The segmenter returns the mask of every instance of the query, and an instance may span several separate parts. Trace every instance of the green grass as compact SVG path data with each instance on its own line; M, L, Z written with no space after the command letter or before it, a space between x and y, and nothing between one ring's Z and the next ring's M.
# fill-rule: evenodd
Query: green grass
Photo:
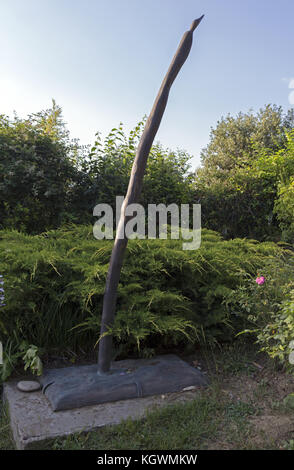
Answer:
M254 406L243 402L232 402L224 399L218 389L217 384L213 384L208 390L201 392L193 401L183 404L168 405L155 411L150 411L144 419L136 420L127 420L119 425L107 427L101 430L85 434L76 434L65 439L57 439L47 447L56 450L82 449L109 450L120 450L124 449L139 450L180 450L207 449L210 443L216 440L225 431L227 441L236 442L239 448L246 448L246 441L250 428L247 418L257 412Z
M9 417L7 407L3 405L2 400L0 403L0 450L9 450L14 449L14 444L10 427L9 422ZM0 401L2 398L2 394L1 385L0 388Z
M76 435L65 440L61 439L54 442L53 449L97 449L102 450L117 449L147 449L151 450L158 449L195 449L204 444L206 440L215 435L223 413L222 407L214 396L209 399L201 396L189 403L169 405L164 408L148 413L145 419L138 420L134 421L128 420L117 426L110 426L98 432L93 432L86 435Z

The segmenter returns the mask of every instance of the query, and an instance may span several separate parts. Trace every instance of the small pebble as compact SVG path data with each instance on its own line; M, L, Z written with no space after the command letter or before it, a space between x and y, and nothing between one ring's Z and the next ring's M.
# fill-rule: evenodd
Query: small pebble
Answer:
M20 381L19 383L18 381L17 387L20 391L25 392L33 392L38 390L42 387L41 386L38 381Z
M291 351L289 355L289 362L290 364L294 364L294 351ZM292 342L293 344L293 341Z

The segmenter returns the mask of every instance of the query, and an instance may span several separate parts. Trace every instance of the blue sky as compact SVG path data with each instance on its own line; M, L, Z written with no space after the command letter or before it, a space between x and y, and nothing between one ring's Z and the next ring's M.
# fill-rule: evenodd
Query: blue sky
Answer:
M210 127L223 115L256 110L268 103L275 103L287 109L292 106L289 86L294 76L293 50L294 38L294 0L151 0L147 2L142 0L1 0L0 7L0 113L11 115L14 109L21 117L49 107L53 97L61 107L72 137L80 138L82 143L93 143L95 131L101 131L103 136L122 121L127 132L150 110L162 80L183 34L190 26L193 19L205 14L205 18L194 34L194 40L191 52L172 88L168 104L156 139L171 149L181 148L193 155L193 166L199 165L200 150L209 142Z

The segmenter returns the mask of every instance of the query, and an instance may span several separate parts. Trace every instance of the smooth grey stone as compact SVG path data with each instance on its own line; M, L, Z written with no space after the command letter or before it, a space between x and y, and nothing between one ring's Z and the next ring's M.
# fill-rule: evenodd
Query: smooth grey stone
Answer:
M38 390L42 387L41 386L38 381L20 381L19 383L18 381L17 387L20 391L27 392L33 392Z

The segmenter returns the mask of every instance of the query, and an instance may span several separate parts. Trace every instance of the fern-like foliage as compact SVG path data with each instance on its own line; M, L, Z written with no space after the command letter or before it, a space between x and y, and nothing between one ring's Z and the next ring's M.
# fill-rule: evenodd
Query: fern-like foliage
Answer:
M237 239L225 241L215 232L203 230L201 248L194 251L182 251L182 240L130 240L124 262L119 287L115 322L111 331L115 345L121 356L151 353L176 345L180 348L189 342L198 342L203 333L214 340L232 339L238 329L240 319L230 314L225 302L232 292L270 263L283 266L285 259L284 250L273 243L260 243L253 240ZM111 240L99 241L93 238L91 226L68 226L57 230L53 230L41 235L31 236L15 231L0 231L0 272L5 278L5 306L0 308L0 340L16 350L23 340L45 352L70 350L78 351L79 347L90 352L99 340L103 295L112 245Z

